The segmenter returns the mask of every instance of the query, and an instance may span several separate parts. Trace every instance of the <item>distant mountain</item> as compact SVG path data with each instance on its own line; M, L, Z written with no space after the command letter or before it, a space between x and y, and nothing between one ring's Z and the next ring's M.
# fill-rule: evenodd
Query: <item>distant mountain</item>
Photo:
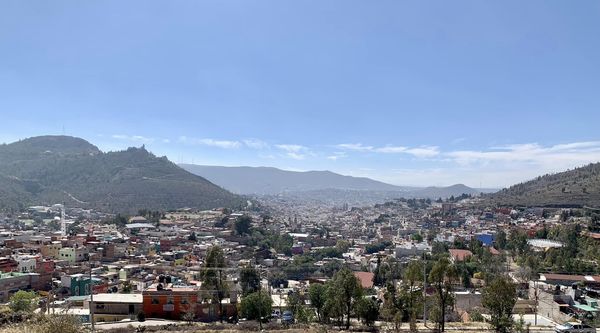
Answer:
M310 171L304 172L288 171L270 167L232 167L179 164L182 168L190 172L203 177L235 193L244 194L277 194L285 192L307 191L325 189L365 190L380 191L402 191L410 188L392 185L362 177L345 176L328 171Z
M514 185L495 193L485 196L491 203L503 205L572 207L577 206L585 206L600 207L600 163L594 163L586 166L554 174L548 174L526 182Z
M446 187L429 187L425 188L402 186L397 186L362 177L345 176L328 171L311 171L303 172L287 171L270 167L230 167L181 164L180 166L188 171L201 176L235 193L246 194L274 195L285 193L300 198L308 198L312 196L326 200L337 201L341 200L373 202L402 197L443 198L464 194L476 194L482 191L459 184Z
M473 195L481 193L493 192L496 190L490 189L475 189L467 186L463 184L456 184L451 186L443 187L428 187L416 190L411 192L412 196L420 198L447 198L453 196L459 196L462 194L468 194Z
M204 209L219 207L232 207L241 205L245 202L241 197L233 194L215 185L203 178L185 171L164 157L159 158L150 153L144 148L130 148L125 151L103 153L97 147L82 139L65 136L42 136L27 139L9 144L0 145L0 209L21 208L26 205L65 203L69 205L87 208L94 208L109 212L133 212L143 208L156 210L189 207Z

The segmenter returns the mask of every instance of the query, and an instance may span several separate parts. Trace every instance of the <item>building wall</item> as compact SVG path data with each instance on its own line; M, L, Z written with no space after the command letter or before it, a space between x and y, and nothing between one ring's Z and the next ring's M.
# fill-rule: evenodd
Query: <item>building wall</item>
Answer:
M30 289L31 285L31 280L30 276L26 274L13 273L0 274L0 302L5 303L9 301L10 296L20 290Z
M147 318L181 319L182 315L188 312L195 312L195 320L206 321L216 321L219 317L219 306L216 304L197 303L198 297L198 291L145 291L143 294L143 309ZM236 304L223 304L224 317L230 317L236 315L237 309ZM181 303L185 299L188 303Z

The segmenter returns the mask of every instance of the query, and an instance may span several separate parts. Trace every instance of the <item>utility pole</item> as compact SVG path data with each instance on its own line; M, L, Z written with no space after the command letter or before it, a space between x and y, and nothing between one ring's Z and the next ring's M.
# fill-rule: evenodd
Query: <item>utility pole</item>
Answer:
M426 265L427 267L425 252L424 250L423 255L423 305L423 317L424 325L426 328L427 322L427 298L426 300L427 294L426 290L427 288L427 284Z
M262 314L262 305L263 305L261 285L262 280L261 277L261 273L260 269L256 269L257 275L258 273L259 281L258 299L259 301L258 307L259 317L259 327L262 332L263 327L262 326L262 319L263 321Z
M89 303L90 311L91 331L93 333L95 332L94 313L93 294L93 289L92 270L92 264L90 260L89 282L90 298L90 305Z
M535 308L534 321L534 325L537 326L537 322L538 304L539 301L538 296L538 289L537 280L535 280L534 283Z

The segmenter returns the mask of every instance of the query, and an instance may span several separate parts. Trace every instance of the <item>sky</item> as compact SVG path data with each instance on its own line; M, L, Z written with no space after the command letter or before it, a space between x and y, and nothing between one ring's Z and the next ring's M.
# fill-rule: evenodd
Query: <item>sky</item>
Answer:
M65 134L84 138L106 152L144 145L157 156L167 156L174 162L234 166L272 166L290 170L329 170L349 175L364 176L399 185L438 186L462 183L475 187L503 187L541 175L600 161L600 1L384 1L322 0L108 1L35 1L7 0L0 2L0 143L38 135Z

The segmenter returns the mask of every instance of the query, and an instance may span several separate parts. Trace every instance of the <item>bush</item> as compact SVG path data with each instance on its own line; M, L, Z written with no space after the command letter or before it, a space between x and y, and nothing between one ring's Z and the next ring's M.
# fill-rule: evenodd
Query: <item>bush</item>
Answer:
M9 325L0 329L0 333L15 333L19 332L38 333L54 333L58 332L63 333L83 333L88 331L81 323L77 317L63 314L57 314L53 315L38 315L30 321L25 323Z
M144 311L139 311L141 312L138 312L137 316L137 320L140 322L144 322L146 320L146 316Z

